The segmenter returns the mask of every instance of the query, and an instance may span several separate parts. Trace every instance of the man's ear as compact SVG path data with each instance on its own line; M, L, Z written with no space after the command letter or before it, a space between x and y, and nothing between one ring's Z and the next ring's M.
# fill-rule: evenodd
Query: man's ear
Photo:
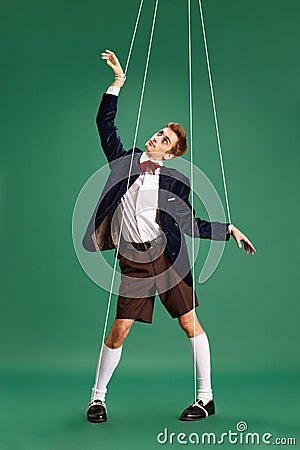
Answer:
M170 159L171 159L175 157L175 155L171 153L165 153L165 155L164 159L167 159L165 160Z

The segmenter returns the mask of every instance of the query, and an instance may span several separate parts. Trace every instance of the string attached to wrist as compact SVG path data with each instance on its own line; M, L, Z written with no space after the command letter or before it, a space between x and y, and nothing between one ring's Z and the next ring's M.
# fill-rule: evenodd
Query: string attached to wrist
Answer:
M123 86L126 79L126 75L123 73L121 74L116 74L115 76L115 80L118 80L121 84L121 86Z

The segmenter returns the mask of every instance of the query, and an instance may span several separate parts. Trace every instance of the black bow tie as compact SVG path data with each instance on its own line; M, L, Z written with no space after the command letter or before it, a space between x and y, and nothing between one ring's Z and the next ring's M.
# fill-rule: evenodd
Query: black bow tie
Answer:
M139 164L138 165L143 173L147 172L146 171L146 168L149 167L151 168L153 175L156 168L160 167L160 164L154 163L154 162L150 160L147 160Z

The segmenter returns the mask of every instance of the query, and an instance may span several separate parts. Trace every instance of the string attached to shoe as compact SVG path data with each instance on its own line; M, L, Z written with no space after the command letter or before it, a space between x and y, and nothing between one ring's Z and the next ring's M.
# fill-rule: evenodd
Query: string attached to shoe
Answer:
M129 183L133 165L133 161L139 126L142 107L147 76L150 56L155 25L159 0L156 0L153 16L146 61L143 80L139 105L133 143L133 149L131 157L128 177L126 191L129 189ZM106 312L105 322L103 331L102 342L97 368L94 386L97 386L100 372L100 367L102 356L104 343L109 315L116 270L117 258L115 258L108 302ZM138 27L143 4L143 0L141 0L134 29L126 64L125 68L124 75L126 77L127 72L136 35L136 32ZM123 212L119 231L118 242L116 246L116 252L120 247L120 243L124 220L124 212ZM92 390L92 399L95 399L95 389ZM123 85L126 79L122 76Z
M223 160L221 142L217 114L213 84L210 63L203 12L201 0L198 0L203 39L208 73L211 98L213 109L215 129L217 138L223 183L226 202L228 222L230 223L229 230L230 234L232 228L230 211L227 190ZM188 4L188 36L189 82L189 111L190 133L190 144L191 176L190 174L191 182L191 198L192 212L194 208L193 185L194 187L193 176L193 109L192 98L193 100L192 91L192 55L191 22L191 4L190 0L187 0ZM196 359L196 352L194 347L193 357L194 361L194 393L195 403L197 400L197 382ZM192 261L195 261L194 254L194 226L193 215L191 220L192 252ZM194 264L192 267L193 289L193 305L194 311L196 306L195 295L195 277ZM194 339L196 335L196 314L194 314Z

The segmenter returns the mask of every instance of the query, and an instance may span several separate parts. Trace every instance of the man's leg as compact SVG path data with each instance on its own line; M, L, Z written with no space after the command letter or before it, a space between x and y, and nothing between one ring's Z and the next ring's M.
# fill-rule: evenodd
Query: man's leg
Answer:
M97 369L98 376L93 387L91 399L87 413L88 420L92 422L103 422L107 420L105 401L105 397L107 390L107 386L120 360L122 351L122 345L129 332L130 329L134 321L133 319L115 319L110 331L101 349Z
M193 288L182 280L177 273L167 252L165 251L153 262L155 275L158 275L156 282L159 295L162 302L172 318L178 318L180 326L185 332L189 339L193 355L195 354L195 358L198 382L198 393L197 398L194 403L182 413L181 420L198 420L214 413L215 409L212 397L212 393L210 375L210 353L208 339L195 314L195 308L199 305L196 293Z
M215 412L211 384L211 376L210 351L208 339L206 334L199 322L194 309L178 318L179 323L189 339L193 358L195 362L198 382L197 400L184 411L181 416L181 420L198 420L206 417Z
M122 345L129 332L134 320L130 319L115 319L110 331L105 341L99 358L97 372L99 369L99 376L95 383L93 390L94 398L105 401L105 397L107 390L107 385L112 376L112 375L120 360L122 351Z

